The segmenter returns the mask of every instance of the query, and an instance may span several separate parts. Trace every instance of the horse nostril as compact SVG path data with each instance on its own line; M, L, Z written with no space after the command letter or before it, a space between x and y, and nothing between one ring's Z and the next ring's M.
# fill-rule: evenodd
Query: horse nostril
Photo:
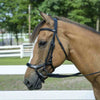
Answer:
M31 82L27 79L26 80L25 78L24 83L27 87L31 87L32 86Z

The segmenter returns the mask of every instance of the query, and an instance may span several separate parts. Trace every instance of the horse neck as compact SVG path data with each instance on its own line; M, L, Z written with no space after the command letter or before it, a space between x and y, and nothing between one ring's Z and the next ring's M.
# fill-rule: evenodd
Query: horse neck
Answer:
M93 31L88 30L76 25L69 24L67 25L66 26L66 35L69 40L69 50L70 48L69 56L70 60L74 63L81 72L81 73L86 74L98 71L100 71L100 46L99 48L100 42L100 35L97 34L92 32Z

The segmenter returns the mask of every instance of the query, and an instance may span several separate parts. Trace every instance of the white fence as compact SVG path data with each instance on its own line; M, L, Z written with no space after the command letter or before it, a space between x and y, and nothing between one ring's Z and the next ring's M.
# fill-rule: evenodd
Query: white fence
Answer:
M32 51L32 46L33 48L32 44L27 43L26 45L26 43L21 45L15 46L0 46L0 57L18 57L22 58L25 57L30 56Z
M0 91L0 100L95 100L94 98L93 91L89 90L73 90L65 91L67 90L57 91L58 90L52 91L52 90L50 91Z
M32 55L33 43L24 43L20 46L22 46L21 52L22 50L21 56L24 57L30 57L31 53Z
M22 52L22 45L18 46L0 46L0 57L19 57L20 56L21 58Z
M17 75L21 74L25 74L25 72L27 68L27 66L23 65L0 65L0 75L12 75L16 74ZM80 71L73 65L61 65L60 67L56 68L57 69L53 72L56 73L65 74L68 73L66 74L76 73Z
M52 90L48 91L0 91L0 100L95 100L94 97L93 91L91 90L60 90L62 91L56 90ZM24 74L26 70L27 67L23 65L18 65L20 66L15 65L11 66L12 65L7 66L1 65L0 68L0 75L7 75L5 74L9 75L8 74L12 75L17 74ZM75 73L79 72L77 68L73 65L62 65L56 69L54 73L66 74L66 73L70 74L71 73Z
M4 33L2 38L2 34L0 34L0 39L3 39L1 38L6 39L12 39L10 38L15 39L16 38L14 34L8 33ZM26 33L22 33L24 34L19 33L17 34L18 38L24 39L24 41L29 41L28 36L30 34Z

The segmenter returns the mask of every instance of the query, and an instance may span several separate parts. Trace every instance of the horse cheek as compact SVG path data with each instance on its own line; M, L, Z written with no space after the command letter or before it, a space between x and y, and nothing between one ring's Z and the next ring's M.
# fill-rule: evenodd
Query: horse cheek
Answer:
M53 62L53 66L57 67L61 65L64 61L65 60L65 56L62 50L61 49L58 49L54 50L52 61Z

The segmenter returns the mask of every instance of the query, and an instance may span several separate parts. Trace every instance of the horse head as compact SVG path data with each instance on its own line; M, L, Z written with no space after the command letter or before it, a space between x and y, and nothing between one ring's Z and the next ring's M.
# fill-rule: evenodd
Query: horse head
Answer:
M65 60L67 55L67 59L68 59L69 47L68 49L69 45L68 40L64 37L66 37L64 33L65 33L66 30L64 29L67 29L63 27L65 27L65 23L64 22L51 17L41 12L42 13L40 13L43 19L43 21L35 28L32 37L34 43L34 40L36 40L36 42L33 50L34 54L31 59L30 61L31 62L27 64L28 67L25 74L24 82L27 87L31 90L38 89L42 88L42 83L47 77L47 73L52 73L56 67L57 67L63 63ZM37 41L36 39L37 37Z

